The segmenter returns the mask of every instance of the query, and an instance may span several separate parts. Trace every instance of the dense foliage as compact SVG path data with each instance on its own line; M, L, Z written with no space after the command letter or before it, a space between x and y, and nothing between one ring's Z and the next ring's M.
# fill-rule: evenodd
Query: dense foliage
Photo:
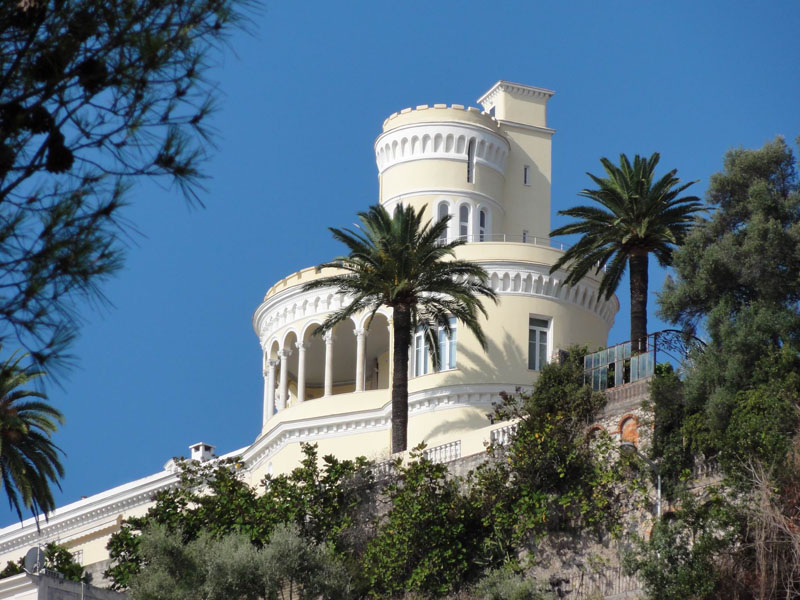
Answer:
M259 564L258 551L272 546L277 532L291 526L295 542L322 560L306 564L308 577L325 571L332 560L346 576L342 581L351 597L389 598L412 592L429 599L460 593L465 599L484 590L492 598L541 598L543 586L522 576L521 557L534 557L544 534L554 531L585 532L599 538L618 529L621 512L633 502L638 481L606 439L587 439L587 427L603 404L603 398L584 385L580 351L571 352L563 363L544 367L534 393L504 398L494 417L519 419L510 446L492 448L491 459L476 472L458 478L444 464L433 464L419 447L403 460L375 466L362 459L341 462L330 456L319 458L315 446L304 446L303 462L290 474L265 478L263 491L252 490L240 477L240 464L235 459L213 463L180 462L180 486L159 494L154 505L144 517L129 519L108 544L113 563L107 573L118 588L132 587L135 598L180 598L153 595L179 559L185 570L210 569L202 554L220 555L217 544L227 544ZM201 576L198 586L213 586L223 575L217 574L205 583ZM172 588L187 590L190 582L180 580ZM149 581L145 596L136 586ZM256 550L243 549L244 539ZM221 573L230 568L220 563Z
M688 335L698 332L707 336L707 347L693 351L681 377L669 372L653 383L655 427L652 451L668 483L665 490L678 500L673 519L658 524L649 542L642 542L628 565L641 576L652 599L682 597L715 600L732 598L761 600L791 598L800 596L800 452L800 304L800 189L793 152L781 137L757 150L734 149L725 156L724 170L711 178L707 201L717 210L707 219L700 221L675 256L676 278L668 280L660 297L662 315L681 326ZM692 467L711 458L719 462L721 479L702 493L688 491Z
M587 431L607 401L602 393L594 392L583 381L583 351L572 349L560 364L549 364L543 368L532 393L505 397L496 408L494 419L516 421L516 429L508 446L493 446L488 450L496 459L478 469L476 477L484 507L483 521L495 534L485 542L496 545L491 551L497 557L512 558L517 547L552 531L581 531L601 537L606 533L617 531L623 514L639 497L636 492L643 482L631 475L628 459L620 454L607 436L589 437Z
M303 538L315 543L329 543L335 548L357 547L360 539L358 518L369 511L373 481L364 461L341 461L327 455L319 462L315 446L304 446L304 458L302 465L289 474L265 479L263 493L259 493L240 478L241 463L234 459L204 465L193 461L179 461L180 483L178 487L158 493L154 506L142 517L128 519L109 542L109 552L113 563L106 573L116 590L127 587L146 561L141 554L141 534L154 526L160 526L173 533L178 533L186 544L202 534L218 537L234 534L243 535L259 548L267 543L277 525L288 523L296 526Z
M151 0L10 0L0 3L0 263L0 344L8 345L10 339L26 347L37 365L62 357L77 328L73 301L76 295L97 295L97 283L120 266L124 221L120 217L126 190L136 179L150 178L177 185L191 199L196 198L201 163L211 142L205 124L216 95L215 84L207 79L210 56L251 5L250 0L186 0L179 2Z
M140 551L148 567L132 578L130 595L137 600L273 600L295 598L299 600L316 600L321 597L332 600L345 600L350 597L347 577L337 558L329 548L309 541L301 536L295 525L279 525L273 532L268 542L261 547L254 546L246 535L233 533L218 537L205 530L196 538L187 543L180 532L173 532L162 526L151 527L141 536Z

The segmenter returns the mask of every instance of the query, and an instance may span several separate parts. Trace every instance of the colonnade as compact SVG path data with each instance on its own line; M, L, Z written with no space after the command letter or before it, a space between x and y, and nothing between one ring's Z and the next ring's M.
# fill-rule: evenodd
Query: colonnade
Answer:
M307 382L306 377L306 352L310 344L306 341L299 341L293 344L294 348L287 346L278 349L275 357L270 357L270 350L265 350L263 374L264 378L264 400L263 423L267 422L272 415L286 408L289 398L289 358L295 350L297 354L297 394L296 399L299 404L306 401ZM355 392L365 391L366 340L368 333L364 327L353 330L356 340L355 381ZM323 335L325 347L323 395L327 397L333 395L334 379L334 343L336 339L331 330ZM279 379L276 387L276 374Z

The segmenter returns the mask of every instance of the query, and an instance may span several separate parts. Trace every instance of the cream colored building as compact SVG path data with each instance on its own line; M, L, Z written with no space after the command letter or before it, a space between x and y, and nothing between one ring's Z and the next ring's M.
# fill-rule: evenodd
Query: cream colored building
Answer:
M491 424L487 416L499 393L532 386L542 365L558 350L576 344L603 347L619 306L616 297L606 301L598 296L599 279L589 276L573 287L564 285L565 272L548 273L564 249L547 238L550 228L551 143L554 131L547 126L546 107L553 91L500 81L478 100L483 109L440 104L416 106L388 116L375 143L380 202L390 211L400 203L424 209L433 220L451 215L447 237L467 240L456 255L482 264L501 301L487 304L489 315L483 325L489 348L485 353L470 332L455 324L452 336L439 335L443 367L435 373L420 336L415 336L410 352L409 383L409 447L424 441L433 460L444 461L484 452L484 443L503 434L503 424ZM388 456L390 444L390 312L382 309L367 327L366 314L340 324L325 338L313 333L329 313L348 301L333 288L303 292L302 283L330 274L311 267L290 275L271 286L252 319L262 349L264 385L262 431L252 444L231 454L243 456L246 476L254 486L268 473L285 473L297 465L301 442L317 442L321 453L350 458L362 455L377 459ZM124 517L145 513L154 492L177 482L171 460L162 472L57 509L38 534L32 520L0 530L0 565L23 554L29 546L56 540L78 553L84 565L106 561L105 543ZM192 446L192 457L203 461L213 456L213 447L203 443Z

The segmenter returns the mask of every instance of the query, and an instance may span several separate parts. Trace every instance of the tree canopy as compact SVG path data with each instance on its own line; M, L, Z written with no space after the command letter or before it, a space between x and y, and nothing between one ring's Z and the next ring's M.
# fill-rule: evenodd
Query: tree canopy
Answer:
M64 474L60 459L61 451L51 438L63 421L63 414L46 402L47 398L41 391L21 388L32 384L44 373L20 364L28 357L20 354L12 356L0 364L0 484L10 504L21 520L23 509L31 510L38 519L39 512L47 513L55 508L55 502L50 488L51 484L58 485L58 479Z
M632 163L625 154L621 154L619 167L606 158L600 159L607 177L600 177L587 173L598 188L582 190L579 195L595 202L601 206L580 206L558 212L579 220L551 231L551 236L578 234L582 236L551 268L551 273L565 266L570 270L565 283L576 284L589 272L602 273L599 293L609 299L617 289L625 269L629 266L631 314L630 338L638 349L647 335L648 262L650 253L654 255L662 267L671 264L674 248L682 242L702 204L696 196L680 196L693 182L681 183L675 168L656 181L655 170L661 156L655 152L649 159L636 154Z
M476 263L455 258L455 249L465 243L462 239L446 242L440 240L447 230L449 216L434 223L424 221L424 208L418 211L414 207L398 205L391 216L382 205L375 205L358 215L361 224L358 230L330 228L334 238L348 248L349 254L320 265L318 269L338 269L344 272L312 281L304 286L304 290L333 287L350 299L347 305L331 313L322 324L320 331L328 331L338 323L362 311L366 311L371 319L381 306L392 308L392 453L407 450L408 406L408 356L412 332L420 327L432 356L435 369L440 367L437 330L442 330L448 337L451 333L450 319L455 318L469 329L485 349L486 344L479 317L486 315L481 296L496 302L496 294L487 284L487 272Z
M198 201L197 191L202 175L201 166L212 141L205 121L214 107L215 85L208 77L211 56L233 27L242 25L252 0L184 0L178 3L153 0L13 0L0 4L0 345L22 344L39 366L63 356L76 330L75 296L99 297L97 284L121 265L121 238L127 233L121 214L128 188L138 179L151 178L176 185L192 201Z

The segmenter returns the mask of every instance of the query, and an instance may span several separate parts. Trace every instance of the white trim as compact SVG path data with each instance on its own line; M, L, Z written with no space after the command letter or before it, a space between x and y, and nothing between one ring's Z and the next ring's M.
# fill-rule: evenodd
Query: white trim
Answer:
M468 149L471 139L475 144L475 163L489 167L503 175L510 150L510 143L500 134L476 124L453 121L451 122L425 122L415 123L392 129L380 135L375 142L376 163L380 174L396 165L417 160L443 159L466 162L468 158Z
M504 80L498 80L486 93L477 100L480 105L487 111L493 106L493 101L501 92L505 92L511 95L525 97L530 97L548 99L556 93L552 90L538 87L515 83Z
M283 421L257 439L245 452L243 456L249 470L254 470L264 462L274 456L288 444L334 437L338 437L389 429L391 425L391 400L387 392L388 401L380 407L369 409L293 421ZM456 408L471 407L489 410L501 392L513 393L519 386L510 384L484 385L465 385L434 388L409 394L409 417L425 413Z

